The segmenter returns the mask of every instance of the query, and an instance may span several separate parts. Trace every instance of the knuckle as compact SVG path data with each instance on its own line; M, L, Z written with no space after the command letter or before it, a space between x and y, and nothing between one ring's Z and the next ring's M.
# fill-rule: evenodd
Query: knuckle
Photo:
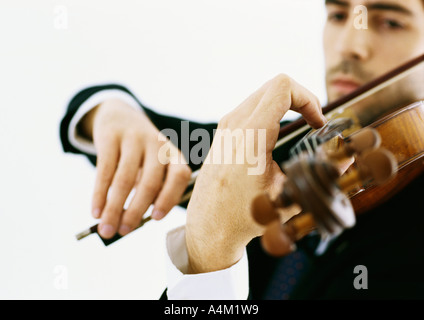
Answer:
M103 183L110 181L110 180L113 176L113 172L115 171L116 167L112 163L105 161L98 161L97 168L98 166L98 173L97 177L100 182Z
M158 148L160 148L166 145L167 146L169 146L172 150L174 147L174 145L172 143L169 139L169 138L162 134L158 134L156 138L154 140Z
M280 87L284 87L286 88L290 87L292 83L292 79L287 75L283 73L279 73L274 79L274 82Z
M134 179L133 178L128 176L123 176L125 177L121 177L118 179L117 180L115 184L116 186L116 188L126 190L124 189L128 189L132 187L134 183Z
M154 181L150 181L143 184L143 188L144 192L150 195L152 195L154 196L159 192L160 188L160 183Z
M103 220L104 223L109 224L116 226L118 223L120 219L121 215L121 210L119 210L117 205L108 203L104 211Z
M129 141L130 143L135 144L141 144L143 141L143 135L138 128L128 128L125 133L125 139Z
M123 220L123 223L132 229L135 229L140 224L142 216L142 214L141 212L133 211L129 211L129 209L126 213L126 215Z
M191 177L192 171L189 166L185 165L181 165L183 166L179 166L175 173L176 177L180 180L187 181L189 181Z
M228 113L221 118L218 123L218 129L222 129L230 127L230 126L232 119L232 113Z
M228 115L226 115L222 117L218 122L218 128L220 128L225 127L228 122Z
M102 186L100 186L96 188L93 191L92 198L93 196L93 202L97 203L96 204L101 202L105 202L106 194L107 190L108 189Z
M111 126L108 130L94 130L93 141L95 146L96 146L100 143L105 143L111 145L116 143L119 137L119 133L117 129Z

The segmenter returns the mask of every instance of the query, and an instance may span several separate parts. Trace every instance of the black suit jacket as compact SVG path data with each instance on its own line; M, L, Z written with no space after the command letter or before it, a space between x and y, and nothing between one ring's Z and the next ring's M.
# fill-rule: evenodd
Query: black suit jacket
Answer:
M291 295L291 299L424 299L424 176L422 175L383 205L364 215L358 217L356 225L351 229L347 230L332 243L323 255L317 256L311 251L308 237L298 242L298 249L307 253L309 264ZM250 242L247 248L249 264L250 286L250 299L263 299L268 289L270 280L274 278L280 258L271 257L262 249L258 237ZM128 93L138 100L127 88L118 84L89 87L77 93L70 102L60 125L60 135L64 151L83 154L69 143L67 132L70 121L82 103L95 93L108 89L118 89ZM180 134L180 119L159 114L138 103L159 130L171 128ZM353 283L358 274L354 273L354 268L359 265L366 266L368 273L368 289L356 290ZM274 158L278 164L288 159L288 151L292 145L287 145L274 153ZM207 129L211 137L217 124L190 122L190 131L200 128ZM188 162L192 170L197 170L201 165ZM85 154L91 163L96 164L96 157ZM190 148L197 142L191 142ZM165 292L162 298L167 298Z

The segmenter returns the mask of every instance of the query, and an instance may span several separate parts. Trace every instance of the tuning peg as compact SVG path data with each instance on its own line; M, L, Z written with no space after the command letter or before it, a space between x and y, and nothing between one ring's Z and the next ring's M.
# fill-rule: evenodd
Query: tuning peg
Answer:
M253 200L252 205L252 213L254 220L258 223L262 225L266 225L270 223L270 222L279 218L278 212L276 210L274 202L271 199L268 194L260 194Z
M295 250L296 247L294 243L294 239L290 237L290 234L286 232L280 222L276 220L267 225L267 227L264 233L261 238L261 243L265 251L271 255L279 257L284 256Z
M326 153L329 158L336 161L351 157L355 154L360 154L368 150L376 149L380 146L381 142L381 138L377 130L372 128L365 128L354 134L347 139L345 144L336 151Z
M384 148L379 148L379 149L365 153L360 157L358 161L361 172L364 172L365 177L369 176L375 184L382 184L386 182L394 176L397 172L398 167L398 163L396 158L393 153L388 150Z
M395 175L397 171L397 161L394 155L386 149L382 148L370 151L361 155L358 159L358 168L351 171L338 179L338 184L341 190L347 192L355 188L360 187L370 180L377 184L381 184L383 183Z
M295 242L299 240L312 231L316 229L316 223L311 213L301 213L289 219L286 223L282 224L278 221L274 221L269 224L261 240L262 245L267 252L275 256L285 256L296 249Z

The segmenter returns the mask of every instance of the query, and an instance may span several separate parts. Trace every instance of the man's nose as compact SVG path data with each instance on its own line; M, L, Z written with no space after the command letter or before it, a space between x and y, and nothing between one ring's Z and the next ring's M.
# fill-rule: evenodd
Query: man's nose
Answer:
M353 60L358 61L365 61L371 57L370 36L370 31L367 29L362 29L355 25L354 19L352 19L346 23L339 39L338 50L339 52L345 60L349 61Z

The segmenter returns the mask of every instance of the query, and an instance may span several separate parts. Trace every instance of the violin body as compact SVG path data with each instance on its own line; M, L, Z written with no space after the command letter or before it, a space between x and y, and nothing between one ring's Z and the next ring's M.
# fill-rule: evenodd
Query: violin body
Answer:
M352 204L357 215L364 213L384 203L406 187L410 183L424 172L424 101L419 101L388 115L371 125L374 128L379 132L382 138L382 146L392 152L396 158L398 163L398 168L397 173L391 180L384 184L380 185L371 185L365 186L363 190L357 193L351 197Z

